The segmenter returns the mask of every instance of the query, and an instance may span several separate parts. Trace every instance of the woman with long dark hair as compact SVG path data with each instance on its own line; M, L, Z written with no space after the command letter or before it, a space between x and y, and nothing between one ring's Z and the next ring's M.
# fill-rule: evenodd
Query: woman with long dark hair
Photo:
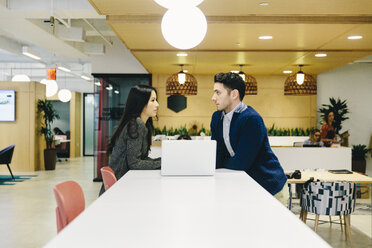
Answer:
M156 117L159 105L157 101L157 92L155 88L145 85L136 85L130 89L123 115L109 142L107 153L111 154L109 164L108 166L112 168L118 181L128 170L148 170L159 169L161 163L160 158L156 159L152 159L148 157L152 139L153 122L151 118ZM104 191L104 186L101 187L100 196Z
M336 134L334 126L333 128L334 116L334 112L330 111L328 111L327 113L326 111L324 118L324 122L321 128L321 140L324 144L326 147L330 147L334 141L335 143L336 141Z

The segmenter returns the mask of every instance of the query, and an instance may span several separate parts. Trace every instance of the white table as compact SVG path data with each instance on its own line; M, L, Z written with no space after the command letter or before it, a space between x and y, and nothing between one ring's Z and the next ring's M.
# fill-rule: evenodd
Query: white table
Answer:
M45 247L49 248L56 247L100 247L157 247L166 248L185 247L189 248L204 247L246 247L310 247L331 247L278 201L269 194L244 172L224 170L217 170L215 177L160 177L160 171L130 171L70 224Z
M324 147L320 148L308 147L272 147L274 154L278 157L279 161L282 166L284 170L294 170L315 169L320 168L328 170L331 169L344 169L351 170L352 159L351 156L351 148L346 147L334 148L330 148Z
M315 169L320 168L329 170L330 169L344 169L351 170L351 148L344 147L336 148L327 148L325 147L321 148L305 147L307 148L299 147L271 147L274 153L278 158L280 163L284 170L288 171L290 170L294 170ZM152 146L149 156L153 158L160 157L161 155L161 147L156 146Z

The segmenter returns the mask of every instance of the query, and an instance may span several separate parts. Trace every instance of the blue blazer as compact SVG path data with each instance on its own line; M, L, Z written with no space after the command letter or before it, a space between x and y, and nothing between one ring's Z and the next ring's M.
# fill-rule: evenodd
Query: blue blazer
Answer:
M234 113L231 122L229 135L231 146L234 151L235 155L231 157L225 145L223 137L223 128L222 111L217 111L212 115L211 126L212 140L217 140L217 151L216 168L224 168L236 170L243 170L265 189L273 195L281 191L287 180L286 176L277 158L271 149L268 139L266 127L262 118L252 107L248 106L245 110L240 113Z

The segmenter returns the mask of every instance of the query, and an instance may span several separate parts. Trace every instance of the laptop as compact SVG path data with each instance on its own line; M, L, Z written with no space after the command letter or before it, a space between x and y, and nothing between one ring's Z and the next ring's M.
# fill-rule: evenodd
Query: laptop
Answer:
M207 176L214 175L216 163L216 140L166 140L162 142L161 171L161 175L166 176Z

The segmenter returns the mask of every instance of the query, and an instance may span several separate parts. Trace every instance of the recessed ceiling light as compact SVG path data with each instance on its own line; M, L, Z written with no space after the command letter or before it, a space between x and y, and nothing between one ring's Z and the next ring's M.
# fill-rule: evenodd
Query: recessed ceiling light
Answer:
M362 39L363 37L364 36L357 35L355 36L348 36L348 39L354 40L358 39Z
M177 56L184 57L188 56L188 54L186 53L177 53Z
M283 73L285 74L289 74L293 72L290 70L284 70Z
M258 38L262 40L268 40L274 38L271 36L259 36Z
M258 5L263 6L268 6L270 4L267 2L262 2Z
M316 56L314 57L325 57L328 55L324 53L319 53L314 55Z

